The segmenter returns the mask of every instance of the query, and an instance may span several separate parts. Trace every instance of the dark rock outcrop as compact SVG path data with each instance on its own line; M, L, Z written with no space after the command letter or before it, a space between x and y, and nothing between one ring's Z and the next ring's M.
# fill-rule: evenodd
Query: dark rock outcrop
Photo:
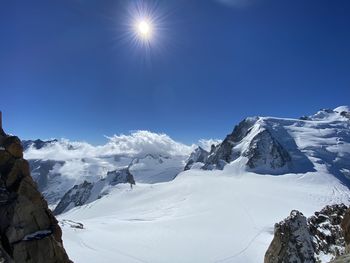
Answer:
M209 155L209 154L207 151L200 147L198 147L193 151L188 159L184 169L185 171L191 169L192 165L197 162L204 163L206 162Z
M311 120L309 116L302 116L298 119L301 120Z
M341 227L343 231L344 239L346 246L346 252L349 253L350 253L350 209L349 209L345 212L344 217L341 223Z
M46 202L38 190L35 183L30 175L29 165L27 161L23 159L23 148L19 139L14 136L9 136L2 134L0 137L0 238L0 258L5 262L52 263L60 263L71 262L68 257L63 247L62 238L62 233L57 221L50 211Z
M224 166L240 157L247 157L246 165L248 169L260 174L269 173L278 173L283 168L289 168L288 166L291 162L291 158L289 154L263 123L257 123L259 119L257 118L247 118L236 126L231 134L226 137L222 143L212 149L202 169L223 169ZM254 128L258 128L254 135L251 135L249 139L247 137L251 132L254 126L255 125L260 125ZM246 141L250 142L249 143L248 147L241 147L240 144Z
M253 126L257 120L256 118L252 119L249 118L242 121L236 126L231 134L227 135L223 142L216 146L212 148L210 153L205 164L204 169L223 169L224 166L239 157L241 154L240 152L236 152L233 150L234 146L238 144L245 136L247 136Z
M331 205L324 208L319 212L315 212L315 214L308 219L308 224L311 235L313 239L314 248L315 248L316 257L322 254L327 255L333 258L340 255L340 254L344 254L345 248L345 244L344 239L340 225L343 220L347 207L343 204L338 205Z
M349 119L350 119L350 112L344 111L343 110L340 114L340 115Z
M301 213L299 211L293 210L288 218L275 225L274 238L267 251L265 255L264 263L312 263L316 262L314 255L315 251L312 242L311 236L307 225L307 221L305 216Z
M68 226L75 229L84 229L84 225L82 223L78 222L76 222L72 220L62 219L64 220L60 220L60 224L62 227L67 225Z
M242 154L248 158L247 166L251 169L255 170L253 169L260 167L268 169L272 168L273 169L277 169L285 166L292 160L289 154L275 138L271 134L268 130L263 130L254 137L251 142L247 151Z
M275 225L274 238L265 255L265 263L310 262L322 262L322 258L326 257L330 259L338 257L345 253L345 242L341 228L345 223L347 207L343 204L327 206L307 219L298 211L292 211L290 216L281 222ZM349 219L350 221L350 212Z
M107 173L107 177L105 179L101 179L107 181L110 185L115 186L113 185L128 183L132 185L135 185L135 181L133 175L130 173L129 168L126 168L122 169L118 169Z
M344 239L345 243L345 250L346 254L340 256L335 259L332 263L349 263L350 261L350 209L348 209L345 213L344 217L341 223L341 226Z
M118 184L123 184L128 183L131 185L135 185L135 181L133 176L130 172L128 168L116 169L118 170L108 172L106 177L94 183L89 182L85 181L81 184L73 186L63 197L60 201L56 207L53 212L56 215L66 212L71 209L75 207L81 206L87 204L100 198L105 194L104 192L108 187L117 185Z
M63 213L66 209L84 205L88 200L90 196L92 188L93 188L93 184L86 181L85 180L82 184L76 185L67 192L63 197L56 207L53 212L56 215Z

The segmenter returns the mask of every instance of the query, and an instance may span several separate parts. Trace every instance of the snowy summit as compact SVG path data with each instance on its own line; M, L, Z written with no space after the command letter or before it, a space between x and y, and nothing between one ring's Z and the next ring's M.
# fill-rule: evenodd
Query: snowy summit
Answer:
M349 107L342 106L333 110L323 109L313 115L294 119L267 117L245 118L220 142L207 151L200 147L188 146L176 142L165 136L152 135L148 132L113 138L104 146L93 146L82 143L56 140L41 144L27 143L25 154L31 163L33 175L39 186L53 208L59 203L55 211L62 223L66 247L73 260L80 262L239 262L262 262L266 251L273 237L273 225L287 216L294 208L309 216L326 205L340 203L349 204L350 154L350 126ZM116 181L117 170L127 172L133 178L121 177ZM81 230L63 222L74 222L84 225ZM131 147L123 154L124 145L136 145L135 151ZM146 140L141 136L151 136L154 140Z

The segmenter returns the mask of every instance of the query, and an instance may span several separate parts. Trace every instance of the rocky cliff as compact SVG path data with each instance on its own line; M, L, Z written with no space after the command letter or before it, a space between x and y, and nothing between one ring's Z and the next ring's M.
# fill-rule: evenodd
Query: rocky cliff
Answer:
M130 184L130 186L135 185L135 181L133 175L130 173L129 168L123 168L108 172L106 177L94 183L85 181L81 184L73 186L63 197L60 201L56 207L53 212L56 215L60 214L69 210L75 207L81 206L87 204L96 200L107 194L111 187L120 184Z
M265 263L286 263L327 262L344 254L348 235L344 240L343 230L350 220L350 212L346 216L347 207L343 204L327 206L307 219L303 214L298 211L292 211L289 217L275 225L274 237L265 255ZM349 221L343 220L349 217Z
M283 171L280 169L288 170L288 167L291 163L291 157L287 150L285 149L271 131L272 127L263 119L257 117L255 118L248 118L244 120L236 126L231 134L227 135L222 143L213 148L204 162L205 162L204 169L222 169L227 164L241 158L245 158L244 164L249 170L261 173L275 173L272 171Z
M344 238L345 244L345 250L346 254L338 257L331 263L349 263L350 261L350 209L348 209L345 214L343 219L341 223L342 233Z
M275 225L274 238L267 251L265 255L265 263L283 263L281 262L290 263L312 263L316 262L314 255L314 248L312 244L312 239L307 225L307 221L305 216L298 211L295 210L291 212L290 216L281 222Z
M23 149L20 140L14 136L7 136L1 128L0 133L0 262L51 263L60 263L71 262L68 257L63 247L62 238L62 233L57 221L50 211L46 202L38 190L31 176L28 162L23 159Z
M202 163L203 166L205 162L206 162L209 154L207 151L200 147L198 147L193 151L187 161L184 169L185 171L191 169L194 164L197 163ZM215 147L214 145L213 147Z

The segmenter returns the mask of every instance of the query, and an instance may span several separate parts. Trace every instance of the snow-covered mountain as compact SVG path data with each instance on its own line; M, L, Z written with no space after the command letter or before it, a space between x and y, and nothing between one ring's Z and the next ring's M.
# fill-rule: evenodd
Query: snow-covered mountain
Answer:
M127 168L130 172L137 183L153 183L166 182L171 180L184 168L186 158L195 147L185 145L175 141L166 135L153 133L145 131L138 131L128 135L123 135L111 137L105 145L99 146L94 146L84 142L74 142L64 139L26 141L22 141L25 158L28 159L31 167L32 176L37 183L39 189L43 194L52 209L61 201L65 203L82 204L81 200L76 202L74 200L80 198L76 196L69 202L67 198L73 190L81 189L82 185L86 186L94 185L94 188L101 188L101 182L108 180L110 172ZM90 195L89 202L95 200L100 194ZM62 207L56 211L63 211ZM65 200L61 199L65 196Z
M350 151L350 109L343 106L332 110L321 110L315 114L297 119L268 117L251 117L244 120L221 142L205 149L178 143L166 136L143 132L126 136L115 136L105 146L94 146L84 143L75 143L59 140L41 148L29 147L25 154L37 167L33 166L33 175L36 181L45 185L42 189L47 198L52 198L51 204L63 200L63 213L58 217L64 222L74 222L85 227L77 229L63 223L64 239L68 251L75 262L234 262L263 262L265 253L273 237L273 226L293 210L298 209L307 217L329 204L344 203L349 205ZM137 183L132 190L128 184L111 185L106 177L108 172L127 168ZM41 174L47 175L40 182ZM66 192L66 199L61 199Z
M188 170L192 168L201 168L207 160L209 155L209 152L205 150L201 147L200 146L194 150L191 154L186 163L184 170ZM214 145L213 147L215 147Z
M112 187L118 184L125 184L129 183L131 187L136 184L133 175L130 173L129 168L123 168L114 171L108 172L106 177L101 179L94 183L92 183L85 181L81 184L73 186L62 198L55 208L53 212L55 215L60 214L73 208L87 204L96 200L107 194Z
M261 117L247 118L234 128L233 132L226 137L223 142L211 150L203 169L223 169L225 165L232 162L248 171L260 174L271 174L302 173L316 171L318 164L324 164L329 172L341 180L345 182L350 178L350 147L349 143L350 139L350 120L348 116L349 110L347 107L340 107L333 110L322 110L309 117L300 119L299 120L268 117Z

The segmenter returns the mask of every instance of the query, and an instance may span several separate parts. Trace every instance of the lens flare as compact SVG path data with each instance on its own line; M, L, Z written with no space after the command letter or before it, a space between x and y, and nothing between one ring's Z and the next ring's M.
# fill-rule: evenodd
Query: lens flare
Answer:
M138 22L136 26L136 31L141 38L143 39L150 40L152 33L152 24L150 23L146 20L142 20Z
M146 62L147 63L151 62L151 58L157 56L164 54L167 50L169 46L169 40L170 32L169 28L170 14L172 14L172 9L168 2L161 2L157 0L152 1L138 0L131 1L125 1L125 12L123 12L123 16L117 17L117 25L116 29L118 42L126 44L131 55L136 57L138 61Z

